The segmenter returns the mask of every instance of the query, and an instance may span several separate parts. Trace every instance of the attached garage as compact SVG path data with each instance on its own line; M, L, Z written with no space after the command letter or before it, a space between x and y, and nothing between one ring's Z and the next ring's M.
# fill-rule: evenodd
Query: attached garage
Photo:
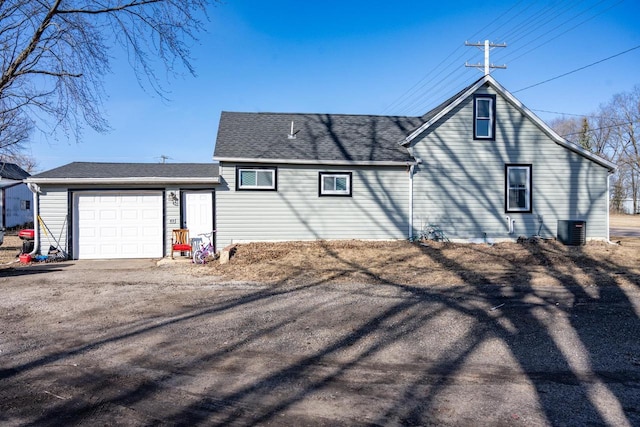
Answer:
M46 254L50 246L59 246L70 259L88 259L159 258L170 255L172 230L180 228L193 229L192 238L204 230L209 231L215 228L215 189L219 184L219 167L212 163L170 163L162 164L140 163L103 163L75 162L30 177L26 181L34 195L34 210L36 229L34 253Z
M75 213L74 218L74 251L73 258L80 259L152 258L163 257L163 199L162 192L110 192L79 192L74 194Z

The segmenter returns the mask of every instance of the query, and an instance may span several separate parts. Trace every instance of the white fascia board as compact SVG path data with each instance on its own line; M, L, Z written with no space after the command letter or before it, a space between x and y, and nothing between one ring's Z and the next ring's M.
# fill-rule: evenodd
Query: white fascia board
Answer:
M439 120L462 102L479 88L486 83L488 75L484 78L480 80L457 98L435 116L426 122L409 135L402 141L398 144L403 145L407 145L414 139L428 128L433 124Z
M28 178L22 181L26 183L45 184L58 184L67 185L74 184L78 185L97 184L186 184L219 184L219 177L191 178L169 177L123 177L117 178L112 178Z
M522 113L526 116L553 140L560 145L585 157L607 168L612 172L617 168L617 165L581 147L574 144L560 136L499 83L491 76L491 75L487 75L476 83L440 112L409 135L399 144L407 145L420 134L434 123L440 119L486 83L488 83L499 93L504 97Z
M214 160L219 162L242 163L254 163L277 164L306 165L316 165L361 166L403 166L415 164L417 162L411 160L403 161L356 161L334 160L314 160L278 159L243 158L219 157L214 157Z
M585 157L607 168L613 172L617 167L617 165L563 138L559 135L520 101L494 79L490 77L489 83L522 113L526 116L554 141L560 145Z
M7 188L15 186L20 184L24 181L20 180L0 179L0 188Z

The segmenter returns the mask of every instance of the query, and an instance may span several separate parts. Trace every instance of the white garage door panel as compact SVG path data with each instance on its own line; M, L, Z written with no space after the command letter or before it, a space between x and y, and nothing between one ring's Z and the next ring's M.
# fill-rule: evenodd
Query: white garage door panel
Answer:
M116 193L76 194L77 226L76 257L80 259L144 258L155 258L163 256L163 220L162 197L161 192L147 193L122 192Z

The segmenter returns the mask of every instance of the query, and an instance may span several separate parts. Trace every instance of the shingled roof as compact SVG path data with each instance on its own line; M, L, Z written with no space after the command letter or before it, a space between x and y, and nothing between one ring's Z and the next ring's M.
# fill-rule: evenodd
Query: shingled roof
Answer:
M182 181L199 180L210 181L219 179L219 169L217 164L211 163L110 163L88 162L75 162L31 176L28 181L43 182L59 180L74 181L117 181L121 180L136 181Z
M13 163L4 162L0 162L0 177L4 179L13 180L21 180L26 178L30 176L30 174L17 165Z
M420 117L328 114L261 113L222 112L216 144L214 159L221 161L244 161L307 162L402 163L414 161L407 149L399 144L409 133L424 122ZM294 138L290 137L292 121Z

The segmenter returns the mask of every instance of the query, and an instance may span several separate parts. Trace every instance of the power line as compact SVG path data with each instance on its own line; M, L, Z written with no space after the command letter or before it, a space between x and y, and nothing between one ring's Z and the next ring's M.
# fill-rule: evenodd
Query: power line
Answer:
M543 84L577 72L598 64L630 52L636 49L640 48L640 45L634 47L624 51L603 59L587 65L579 68L560 75L546 80L526 87L512 92L515 93L523 91Z
M632 124L634 123L632 122L622 122L624 123L620 123L596 128L590 128L586 131L592 132L591 131L601 130L618 127L625 126ZM583 133L582 131L577 131L579 132L574 132L562 135L564 137L572 135L575 135Z
M623 2L623 0L621 0L607 8L584 20L571 27L566 30L528 50L523 53L510 61L513 62L525 55L545 45L580 26L589 21L611 9L619 4ZM557 29L562 27L566 24L592 9L598 5L604 2L604 0L579 13L568 20L546 32L546 34L550 34ZM503 60L518 52L521 49L517 49L507 54Z
M531 109L531 111L541 112L553 114L564 115L582 117L598 117L596 116L592 116L583 114L579 114L562 112L551 111L547 110L537 109Z
M503 40L516 49L509 49L509 52L498 52L495 56L495 60L501 62L513 62L601 15L623 2L623 0L593 0L586 2L584 9L582 0L563 2L543 6L534 2L526 2L519 0L466 40L473 39L482 32L491 33L482 39ZM413 85L390 104L385 107L383 112L390 112L394 109L394 114L408 113L422 106L422 110L439 102L438 94L451 92L453 84L461 80L475 80L460 66L462 57L467 54L460 51L461 47L457 47ZM615 57L615 55L584 67L588 67ZM509 35L509 37L495 37L500 33ZM535 41L540 42L530 49ZM495 26L494 31L489 30Z
M462 49L462 46L458 46L444 59L427 73L416 83L385 108L382 113L389 111L393 108L401 110L407 110L406 104L410 102L411 106L420 100L410 100L421 91L423 95L419 95L419 99L422 99L427 91L423 89L443 73L459 62L462 57L466 55L464 51L440 70L437 74L436 70L442 66L448 59L455 55L458 51ZM476 38L477 35L495 23L501 21L509 13L522 3L522 0L519 1L502 13L471 36L467 38L467 40ZM434 89L450 77L450 74L434 84ZM428 80L427 79L436 72L436 74ZM525 10L531 6L530 5L525 8Z
M605 119L610 117L591 114L581 114L562 112L552 111L539 109L535 109L531 108L530 110L532 111L541 112L560 115L569 116L583 117L592 118L601 118Z

